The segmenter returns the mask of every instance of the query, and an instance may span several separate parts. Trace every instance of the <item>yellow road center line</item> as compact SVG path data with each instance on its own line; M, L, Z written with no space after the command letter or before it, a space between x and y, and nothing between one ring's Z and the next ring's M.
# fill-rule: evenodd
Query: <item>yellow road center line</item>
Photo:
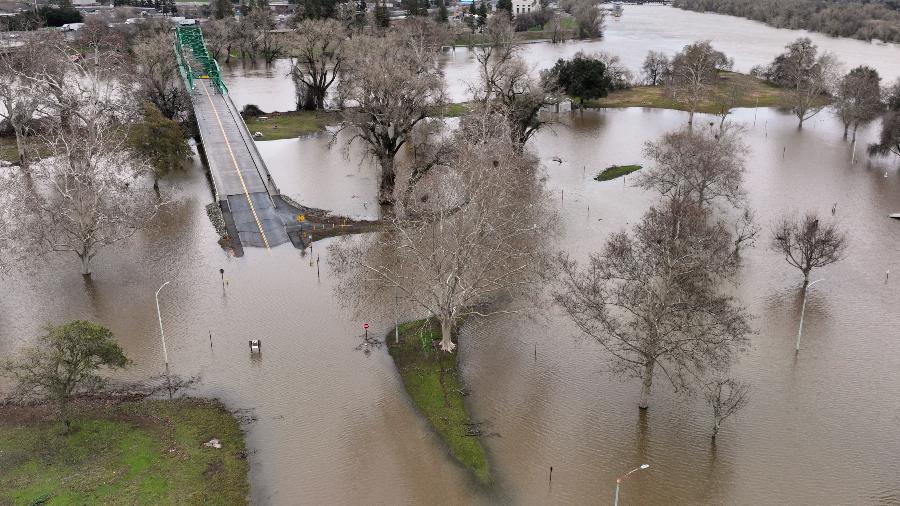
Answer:
M221 131L231 158L237 173L242 187L246 197L252 214L255 220L267 250L270 248L267 238L262 227L243 177L238 163L229 142L220 117L206 86L202 86L211 106Z

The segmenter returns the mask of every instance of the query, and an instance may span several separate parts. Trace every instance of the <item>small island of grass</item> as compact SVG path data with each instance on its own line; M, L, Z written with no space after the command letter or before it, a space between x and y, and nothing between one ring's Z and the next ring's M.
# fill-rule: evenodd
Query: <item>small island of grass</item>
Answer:
M485 451L464 405L462 388L458 370L458 353L446 353L432 349L431 341L440 339L440 327L434 320L420 320L399 325L399 343L395 343L395 334L393 330L386 336L386 343L408 393L417 410L424 416L442 439L446 442L453 457L473 472L481 483L490 483L492 479Z
M71 406L72 428L67 434L52 409L42 405L28 406L0 405L0 504L195 504L218 505L246 504L249 492L248 465L243 435L236 419L219 402L195 399L183 399L172 401L77 401ZM220 440L220 449L203 445L214 438Z
M600 172L594 179L598 181L607 181L621 177L641 169L640 165L633 164L631 165L615 165L607 168Z
M255 139L263 141L270 140L277 140L293 138L325 131L327 126L339 124L341 120L339 112L327 111L292 111L290 112L283 112L263 113L257 116L244 115L244 120L249 131L255 135L258 131L261 135Z

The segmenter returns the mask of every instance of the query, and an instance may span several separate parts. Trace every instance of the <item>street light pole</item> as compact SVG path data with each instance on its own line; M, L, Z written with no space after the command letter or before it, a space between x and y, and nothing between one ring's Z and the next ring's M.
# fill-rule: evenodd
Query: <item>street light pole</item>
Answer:
M165 281L156 292L155 296L160 332L165 364L165 375L166 373L168 391L170 401L172 396L169 369L169 364L164 333L158 296L160 292L170 281Z
M815 284L821 281L825 281L823 277L810 283L804 288L804 293L800 320L795 348L795 352L799 352L800 348L800 342L802 333L806 302L808 289Z
M651 466L648 464L643 464L638 467L631 470L623 475L619 476L616 480L616 486L615 495L614 506L618 506L619 493L620 485L621 481L631 474L637 471L649 468Z

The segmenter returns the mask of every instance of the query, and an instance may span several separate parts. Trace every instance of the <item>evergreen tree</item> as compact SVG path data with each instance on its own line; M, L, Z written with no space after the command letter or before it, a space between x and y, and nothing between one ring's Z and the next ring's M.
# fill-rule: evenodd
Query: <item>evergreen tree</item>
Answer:
M438 0L438 9L436 17L437 22L442 23L448 23L448 13L445 2L444 0Z
M483 0L479 6L477 10L477 14L478 18L477 25L480 27L485 26L488 12L486 4ZM474 9L474 0L473 0L472 9Z

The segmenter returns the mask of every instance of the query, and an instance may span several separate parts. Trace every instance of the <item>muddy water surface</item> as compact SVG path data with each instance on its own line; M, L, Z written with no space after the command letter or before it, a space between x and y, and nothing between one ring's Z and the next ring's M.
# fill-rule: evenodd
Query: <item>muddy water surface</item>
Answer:
M735 291L757 317L758 338L734 372L753 387L751 404L725 426L715 447L709 441L710 415L699 401L685 401L657 381L649 413L640 417L636 405L639 385L610 378L600 346L584 339L555 311L472 323L464 328L460 346L473 415L497 435L485 440L498 483L486 491L447 457L441 444L409 405L389 358L382 350L367 357L355 350L365 321L376 335L389 331L395 315L350 312L334 298L325 240L304 253L285 245L271 251L249 250L243 259L231 259L219 248L203 207L211 198L199 166L164 182L173 189L175 204L148 230L98 256L92 281L83 281L74 258L62 257L6 278L0 293L0 356L20 350L44 323L84 317L111 326L136 364L125 376L138 381L164 370L153 293L166 280L160 299L173 372L203 377L198 394L221 397L231 408L250 410L257 420L248 426L254 504L606 504L611 502L616 475L646 461L652 466L623 483L622 504L897 504L900 500L900 376L898 279L885 281L885 270L900 273L900 224L886 215L900 210L900 182L896 161L869 160L859 147L855 165L836 119L824 112L798 132L795 119L773 110L738 110L732 118L748 128L747 191L763 228L781 213L814 209L827 215L837 202L837 217L852 236L847 260L813 274L826 279L810 290L802 353L792 353L801 303L798 274L761 243L750 254ZM686 123L686 114L673 111L629 109L568 115L554 129L541 132L533 141L561 216L558 247L581 259L601 246L606 235L636 222L655 198L623 180L598 183L591 178L607 165L642 162L641 144ZM258 144L282 190L306 204L373 218L376 172L356 151L329 150L327 135ZM276 74L243 81L238 70L227 78L236 102L252 100L266 110L292 103L290 81ZM639 8L626 7L626 17L611 25L607 40L638 16ZM262 358L250 358L247 343L252 337L263 340ZM877 136L875 127L860 132L861 145ZM877 57L886 75L899 61ZM866 55L895 49L866 46ZM217 269L224 268L228 285L223 289ZM666 9L666 16L700 16ZM748 52L758 50L736 40Z

